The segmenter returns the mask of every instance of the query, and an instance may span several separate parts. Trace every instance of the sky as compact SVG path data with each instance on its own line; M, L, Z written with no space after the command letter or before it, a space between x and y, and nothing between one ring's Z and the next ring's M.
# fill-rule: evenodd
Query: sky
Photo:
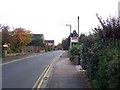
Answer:
M31 31L35 34L44 34L44 38L47 40L55 40L55 44L56 46L59 42L60 44L62 40L63 39L69 36L70 32L70 27L65 25L68 24L72 25L72 31L75 30L77 31L78 21L77 23L77 18L79 15L79 27L80 33L87 33L92 30L90 29L96 27L100 24L97 18L96 17L96 13L104 19L109 18L110 15L113 16L117 17L118 15L118 1L120 0L0 0L0 23L3 24L8 25L15 28L17 27L21 27Z

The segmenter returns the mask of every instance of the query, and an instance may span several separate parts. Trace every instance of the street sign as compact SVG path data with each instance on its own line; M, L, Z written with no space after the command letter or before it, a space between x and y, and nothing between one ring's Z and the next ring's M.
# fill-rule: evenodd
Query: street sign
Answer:
M78 43L78 37L71 37L71 43Z

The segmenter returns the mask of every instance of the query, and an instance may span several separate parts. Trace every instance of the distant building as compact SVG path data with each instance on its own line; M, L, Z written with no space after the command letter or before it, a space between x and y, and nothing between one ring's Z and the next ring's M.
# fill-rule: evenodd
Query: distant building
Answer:
M46 45L50 46L52 49L54 48L55 44L54 40L45 40Z

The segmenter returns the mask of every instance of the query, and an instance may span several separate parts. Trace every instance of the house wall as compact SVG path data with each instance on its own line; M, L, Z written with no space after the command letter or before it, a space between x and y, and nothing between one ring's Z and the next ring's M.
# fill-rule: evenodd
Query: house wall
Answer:
M39 46L27 46L24 48L24 52L32 52L36 53L41 52L45 52L45 49Z
M45 42L44 36L43 35L41 38L43 41L44 44Z

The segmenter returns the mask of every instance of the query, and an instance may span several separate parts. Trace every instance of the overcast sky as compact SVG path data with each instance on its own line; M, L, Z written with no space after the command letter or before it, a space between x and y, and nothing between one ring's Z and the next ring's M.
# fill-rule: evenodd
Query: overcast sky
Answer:
M80 33L88 33L91 29L92 28L96 27L100 24L99 23L96 17L96 13L97 13L105 19L109 17L110 15L112 16L116 16L117 18L118 12L118 1L120 0L0 0L0 23L10 25L8 26L17 27L22 27L26 29L30 30L35 34L44 34L45 39L48 40L55 40L55 44L57 44L62 41L62 39L68 36L70 31L69 27L64 25L69 24L73 25L72 26L72 31L75 30L77 30L77 16L79 16L80 22L79 20L80 29Z

